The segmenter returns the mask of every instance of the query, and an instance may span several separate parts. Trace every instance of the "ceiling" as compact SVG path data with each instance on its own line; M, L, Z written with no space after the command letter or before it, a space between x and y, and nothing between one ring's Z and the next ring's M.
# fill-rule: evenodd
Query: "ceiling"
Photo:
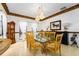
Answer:
M63 10L60 9L64 9L62 8L66 7L66 9L71 7L75 5L77 5L77 3L6 3L7 9L8 7L9 12L14 13L20 15L22 15L35 18L37 15L38 11L38 7L41 7L43 11L45 17L51 16L52 15Z
M73 4L67 3L61 3L63 4L59 3L7 3L8 8L10 12L13 12L18 14L25 15L33 17L36 17L38 11L38 7L41 7L44 13L45 17L49 16L59 11L60 11L61 8L65 6L66 8L67 6L67 8L72 6L76 4L74 2Z

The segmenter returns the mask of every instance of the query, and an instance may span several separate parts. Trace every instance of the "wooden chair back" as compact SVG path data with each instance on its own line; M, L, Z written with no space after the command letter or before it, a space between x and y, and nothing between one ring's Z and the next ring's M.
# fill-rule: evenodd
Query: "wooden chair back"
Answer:
M55 40L55 38L56 32L50 32L50 38L51 40Z
M50 35L49 36L50 32L45 32L45 36L47 37L51 36Z
M29 36L30 43L34 43L35 41L34 37L34 33L32 31L31 33L30 31Z
M63 34L57 34L56 37L56 42L60 44L62 40Z
M35 43L34 34L33 32L28 32L27 31L26 36L27 45L32 45L30 44Z

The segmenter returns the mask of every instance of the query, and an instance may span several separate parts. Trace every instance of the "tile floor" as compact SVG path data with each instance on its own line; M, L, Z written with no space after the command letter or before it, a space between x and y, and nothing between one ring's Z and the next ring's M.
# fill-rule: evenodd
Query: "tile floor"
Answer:
M27 45L26 46L26 41L21 41L23 42L14 43L16 44L11 45L7 51L2 54L2 56L32 56L33 54L29 52L28 48L26 47ZM79 48L70 46L62 45L61 49L62 53L61 51L62 55L63 56L79 56ZM38 51L37 56L46 56L42 54L41 53L41 52L39 52Z

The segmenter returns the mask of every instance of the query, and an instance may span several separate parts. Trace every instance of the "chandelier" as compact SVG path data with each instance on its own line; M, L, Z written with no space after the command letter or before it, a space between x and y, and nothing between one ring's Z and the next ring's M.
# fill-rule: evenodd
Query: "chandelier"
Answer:
M45 18L44 15L42 8L43 7L38 7L37 14L37 15L35 19L37 21L39 21Z

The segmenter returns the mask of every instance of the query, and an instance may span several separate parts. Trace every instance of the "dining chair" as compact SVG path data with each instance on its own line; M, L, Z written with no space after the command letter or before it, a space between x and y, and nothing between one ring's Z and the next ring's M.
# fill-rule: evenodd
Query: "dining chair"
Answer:
M29 32L27 35L27 40L30 51L33 52L34 56L40 48L41 50L42 48L42 44L40 44L40 43L35 41L34 37L34 33L33 32Z
M44 34L45 36L43 37L47 40L45 44L44 43L45 47L44 45L44 51L46 52L44 52L47 56L47 50L45 49L46 45L51 43L53 39L54 41L56 32L51 32L48 31L44 32Z
M45 34L45 36L49 37L49 33L51 32L46 31Z
M61 43L63 35L64 34L57 34L54 42L47 44L46 47L47 53L50 52L55 53L53 54L59 53L57 54L61 55Z
M60 55L61 55L61 43L63 36L63 34L57 34L56 39L56 49L54 50L58 50Z
M26 38L27 48L30 48L30 35L29 37L30 33L31 32L27 32L26 34L25 32Z
M45 33L46 32L42 31L38 33L42 36L40 37L45 37Z
M51 41L55 40L55 38L56 32L51 32L49 33L50 39Z

